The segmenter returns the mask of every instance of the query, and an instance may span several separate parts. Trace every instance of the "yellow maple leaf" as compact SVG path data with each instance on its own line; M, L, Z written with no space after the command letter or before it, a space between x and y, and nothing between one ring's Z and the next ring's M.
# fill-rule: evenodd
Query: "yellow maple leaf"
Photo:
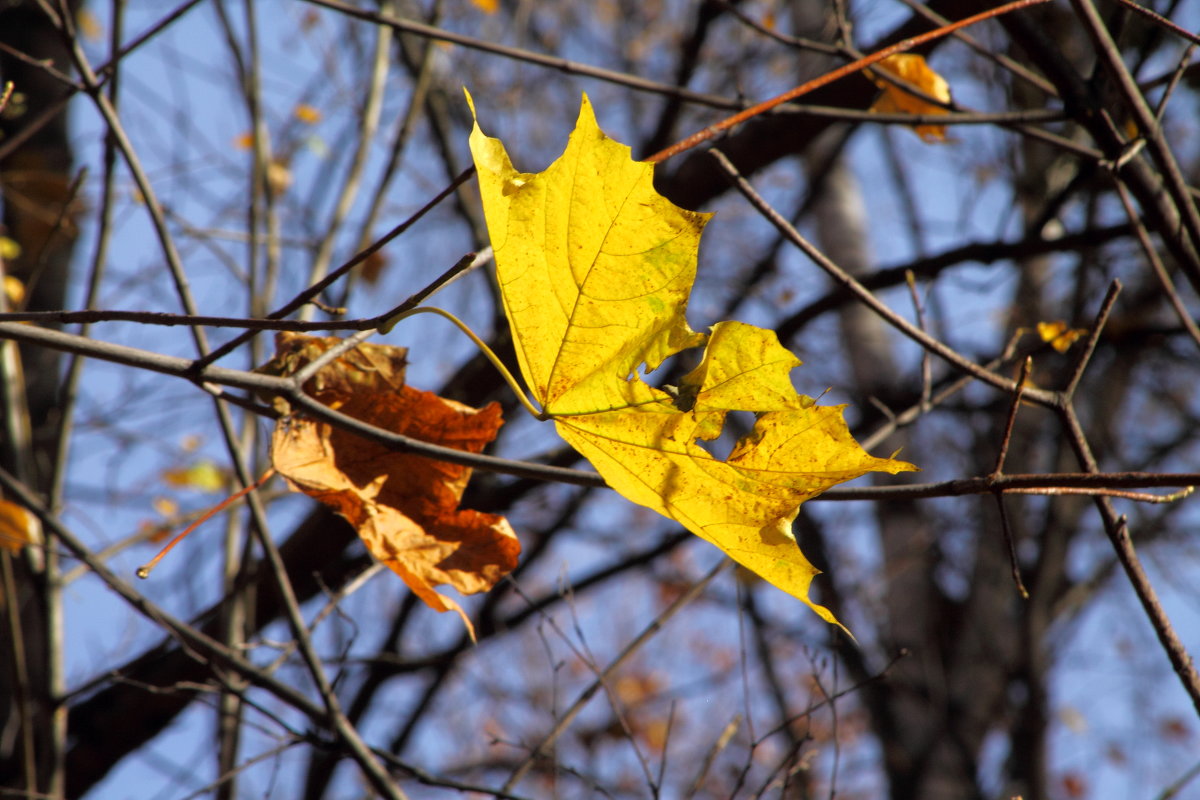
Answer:
M877 68L890 73L919 88L929 95L948 104L951 99L949 87L946 81L928 66L922 55L905 53L889 56L878 63ZM880 113L946 114L949 110L928 102L883 79L874 76L867 71L872 80L883 91L870 110ZM914 130L925 142L946 141L945 125L915 125Z
M836 484L875 470L894 472L916 469L903 461L871 457L854 442L837 407L820 407L794 390L788 372L801 362L779 343L774 332L737 322L719 322L710 336L691 330L684 316L695 274L700 232L710 215L679 209L652 188L653 166L630 160L630 149L603 135L585 95L577 124L563 155L541 174L518 173L499 140L485 136L476 123L470 138L503 298L524 379L561 436L587 457L608 483L625 497L677 521L777 587L802 600L826 621L837 622L830 612L807 597L815 569L801 553L790 529L801 503ZM702 362L672 391L655 388L640 378L680 351L707 343ZM730 411L754 411L757 423L722 461L697 443L718 438Z

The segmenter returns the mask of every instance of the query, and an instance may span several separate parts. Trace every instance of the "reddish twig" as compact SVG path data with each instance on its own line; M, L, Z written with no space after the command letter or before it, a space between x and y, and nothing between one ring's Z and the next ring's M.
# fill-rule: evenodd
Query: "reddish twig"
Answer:
M649 157L646 161L650 163L659 163L694 147L737 125L787 102L873 65L892 55L910 50L926 42L941 38L958 30L988 19L1030 6L1044 3L1050 0L1017 0L993 9L979 13L929 32L903 40L834 70L770 99L752 106L704 129Z
M147 579L153 569L165 555L194 530L250 492L260 487L275 474L274 468L268 468L255 482L238 491L205 512L176 536L166 545L147 563L139 567L136 571L137 576L142 579Z

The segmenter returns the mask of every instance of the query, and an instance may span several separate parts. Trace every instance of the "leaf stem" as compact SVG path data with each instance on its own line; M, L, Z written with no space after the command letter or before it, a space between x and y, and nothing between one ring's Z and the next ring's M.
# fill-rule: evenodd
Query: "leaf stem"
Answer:
M500 373L503 378L513 391L524 408L536 419L544 421L552 417L539 408L530 400L517 380L490 347L463 322L451 313L439 308L430 306L413 308L400 313L386 320L378 329L382 333L387 333L399 322L413 315L424 313L433 313L450 321L474 343Z

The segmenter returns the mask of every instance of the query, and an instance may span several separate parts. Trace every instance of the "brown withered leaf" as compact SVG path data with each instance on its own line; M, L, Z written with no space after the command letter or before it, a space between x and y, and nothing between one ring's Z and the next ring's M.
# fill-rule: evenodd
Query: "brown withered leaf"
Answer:
M329 367L321 370L305 384L304 390L327 406L338 408L357 393L396 390L404 386L407 348L363 343L342 356ZM271 375L291 375L342 341L336 337L315 337L289 332L279 332L276 336L276 355L269 361L255 371Z
M515 567L521 547L507 520L498 515L457 508L472 472L469 468L395 451L322 422L292 416L278 423L271 443L274 466L294 489L308 494L350 521L374 556L395 572L431 609L457 611L473 635L471 624L457 603L434 589L447 584L465 595L485 591ZM471 452L480 452L495 436L502 422L498 403L478 409L403 385L404 350L395 347L365 345L325 367L310 383L314 398L358 420L416 439ZM292 372L340 340L284 334L277 337L278 353L264 371Z

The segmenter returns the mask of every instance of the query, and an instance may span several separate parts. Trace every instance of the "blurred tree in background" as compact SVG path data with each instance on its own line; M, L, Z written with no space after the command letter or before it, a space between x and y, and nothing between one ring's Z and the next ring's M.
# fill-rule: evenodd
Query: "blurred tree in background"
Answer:
M1 319L4 535L36 518L36 541L1 549L5 638L0 678L0 788L14 797L457 796L534 797L1151 798L1196 791L1199 681L1188 654L1199 642L1195 500L1149 503L1195 482L1200 448L1200 255L1197 9L1181 2L1052 2L1019 10L916 47L953 89L953 107L936 118L872 112L878 83L854 73L658 165L657 189L684 208L719 212L706 231L689 321L697 331L728 317L772 328L807 363L792 375L801 391L847 407L854 435L877 456L897 451L925 471L834 491L800 509L794 533L822 574L813 593L855 632L856 643L768 584L720 566L722 555L673 524L603 490L476 470L463 506L507 515L523 543L520 567L488 595L465 600L479 644L452 617L433 614L371 559L348 524L273 480L191 535L145 583L133 574L169 537L267 469L265 400L201 371L211 353L242 375L271 358L271 334L254 325L330 274L340 277L275 328L316 321L343 332L398 305L488 240L467 147L469 87L488 133L502 137L519 168L540 171L561 149L586 90L606 131L642 159L723 118L882 47L1000 4L975 0L690 0L557 2L434 0L134 3L0 0L0 79L13 85L0 117L5 313ZM581 468L577 455L523 412L492 366L442 319L406 319L385 340L409 348L408 383L475 406L499 400L508 421L491 453L519 462ZM513 349L491 272L477 268L425 301L458 314L508 360ZM947 124L944 142L913 135L915 122ZM400 234L349 271L339 268L399 227ZM832 265L804 253L811 240Z

